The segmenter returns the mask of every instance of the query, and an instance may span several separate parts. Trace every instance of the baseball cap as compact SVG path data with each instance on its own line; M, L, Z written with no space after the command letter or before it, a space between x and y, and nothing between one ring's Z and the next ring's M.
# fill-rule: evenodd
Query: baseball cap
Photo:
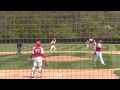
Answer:
M100 43L102 43L102 40L97 41Z
M39 39L37 42L37 45L40 45L41 43Z

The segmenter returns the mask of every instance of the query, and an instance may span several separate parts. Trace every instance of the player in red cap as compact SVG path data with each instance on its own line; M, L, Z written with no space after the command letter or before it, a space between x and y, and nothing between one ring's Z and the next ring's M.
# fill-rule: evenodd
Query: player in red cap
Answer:
M96 46L95 52L94 55L95 55L94 58L94 66L96 66L96 62L98 58L99 57L102 65L106 65L104 62L103 58L102 57L102 40L99 40L97 45Z
M40 47L41 43L39 39L36 43L36 46L34 47L33 48L31 56L31 60L34 55L34 62L32 70L31 77L32 79L34 76L35 70L38 65L38 78L42 77L42 57L45 59L47 67L48 65L48 61L46 61L44 51L42 47L41 46Z

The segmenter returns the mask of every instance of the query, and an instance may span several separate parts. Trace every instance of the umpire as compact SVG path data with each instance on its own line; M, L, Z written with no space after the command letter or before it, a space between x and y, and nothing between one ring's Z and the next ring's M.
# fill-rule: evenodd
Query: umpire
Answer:
M17 50L18 48L17 54L20 54L21 56L21 50L22 44L20 40L17 44Z

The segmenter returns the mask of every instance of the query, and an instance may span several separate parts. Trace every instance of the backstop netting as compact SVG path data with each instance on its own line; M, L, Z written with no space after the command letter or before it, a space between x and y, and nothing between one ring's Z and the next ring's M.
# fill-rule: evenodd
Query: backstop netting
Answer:
M0 79L31 79L31 73L34 71L34 75L33 79L119 79L120 73L120 44L120 11L0 11ZM46 58L42 58L42 67L39 66L34 67L34 65L35 57L32 57L32 61L29 63L29 59L32 53L33 47L35 47L38 40L42 41L40 46L44 49L43 50ZM55 49L51 47L51 41L55 39L56 41L54 45ZM38 77L39 71L41 68L43 73L40 73L41 77ZM48 60L48 67L45 66L45 60ZM40 54L41 56L41 51Z

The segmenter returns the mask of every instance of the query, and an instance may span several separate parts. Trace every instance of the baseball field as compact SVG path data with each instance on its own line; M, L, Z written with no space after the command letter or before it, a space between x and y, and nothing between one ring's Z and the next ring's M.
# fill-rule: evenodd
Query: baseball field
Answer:
M45 52L46 58L49 62L49 66L46 68L44 65L44 59L43 62L43 67L42 65L43 71L43 75L41 79L119 79L120 71L120 59L119 61L120 55L120 45L118 44L105 44L105 46L107 47L103 48L103 58L106 64L105 66L101 65L101 63L99 59L98 59L96 68L93 65L93 57L94 59L93 51L93 47L91 43L89 48L86 48L86 44L56 44L56 51L55 53L49 52L50 48L50 45L48 44L42 44L42 46ZM0 49L0 79L29 79L32 67L33 67L33 63L29 63L28 60L29 56L30 57L32 49L35 45L36 44L23 44L22 51L22 55L18 55L16 54L17 50L16 44L1 44ZM37 79L38 69L36 69L35 76L33 79Z

